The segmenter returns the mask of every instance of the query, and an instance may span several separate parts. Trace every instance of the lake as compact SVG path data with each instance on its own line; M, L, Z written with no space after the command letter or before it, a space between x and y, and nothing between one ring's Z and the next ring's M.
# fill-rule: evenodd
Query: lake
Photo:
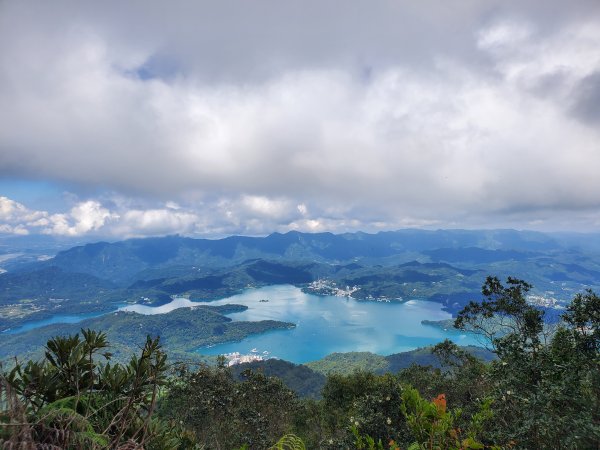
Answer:
M237 352L248 355L254 348L260 354L267 350L271 356L298 363L316 360L334 352L367 351L383 355L401 352L437 343L448 338L460 345L481 345L478 337L453 330L446 331L436 327L421 325L422 319L439 320L451 318L450 314L441 309L442 304L414 299L403 303L365 302L341 297L312 295L302 292L299 288L288 285L276 285L257 289L250 289L241 294L209 303L215 305L230 303L246 305L249 310L228 315L234 320L256 321L269 319L296 323L296 328L288 330L279 330L249 337L239 342L226 343L198 349L199 353L209 355ZM269 302L259 302L265 298Z
M175 298L170 303L155 307L143 305L128 305L118 309L143 314L163 314L178 308L203 305L240 304L249 307L246 311L229 314L230 318L236 321L278 320L297 324L294 329L278 330L251 336L239 342L231 342L197 349L200 354L209 355L237 352L244 354L269 352L269 356L275 357L298 363L316 360L334 352L367 351L383 355L401 352L437 343L447 338L461 345L482 345L477 337L466 333L422 325L421 320L439 320L451 318L450 314L441 309L442 304L420 300L412 300L401 303L358 301L351 298L306 294L293 285L275 285L247 290L241 294L210 302L196 302L183 298ZM74 323L100 314L57 315L47 319L31 322L6 332L10 334L15 334L53 323Z

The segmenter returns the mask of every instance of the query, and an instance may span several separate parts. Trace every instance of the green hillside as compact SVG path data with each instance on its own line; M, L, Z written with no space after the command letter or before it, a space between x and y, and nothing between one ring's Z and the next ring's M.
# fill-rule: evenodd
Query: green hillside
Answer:
M359 371L365 371L379 374L390 373L396 373L413 365L430 366L439 369L442 365L438 357L432 353L432 347L425 347L410 351L384 356L378 355L368 352L333 353L319 360L304 364L316 372L326 375L337 374L346 374ZM490 361L495 358L494 354L490 351L480 347L470 346L461 347L461 349L471 355L483 361Z

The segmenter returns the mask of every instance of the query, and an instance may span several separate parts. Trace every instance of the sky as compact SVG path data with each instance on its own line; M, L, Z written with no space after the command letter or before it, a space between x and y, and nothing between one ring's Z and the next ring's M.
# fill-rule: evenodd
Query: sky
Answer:
M314 232L378 231L405 228L511 228L547 231L600 231L600 3L596 0L521 0L403 1L399 0L113 1L0 1L0 234L122 238L178 234L201 237L218 237L233 234L258 235L295 230Z

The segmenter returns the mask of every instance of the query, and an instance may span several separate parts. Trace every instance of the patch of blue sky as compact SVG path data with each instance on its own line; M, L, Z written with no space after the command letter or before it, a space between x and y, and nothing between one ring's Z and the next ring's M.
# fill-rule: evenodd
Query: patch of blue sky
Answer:
M65 185L50 181L40 180L33 180L4 177L0 179L0 195L23 204L30 209L43 210L51 212L56 212L64 210L67 202L63 193L69 189Z
M171 58L155 55L146 60L143 64L131 70L124 71L126 75L132 77L145 81L160 79L158 80L168 81L175 77L179 72L179 65Z

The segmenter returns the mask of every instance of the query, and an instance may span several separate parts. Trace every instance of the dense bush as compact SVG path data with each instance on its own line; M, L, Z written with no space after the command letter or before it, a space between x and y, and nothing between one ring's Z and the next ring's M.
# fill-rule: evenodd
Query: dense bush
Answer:
M179 420L208 448L236 448L246 444L253 448L267 448L290 429L294 412L298 409L296 395L291 391L277 378L268 378L259 373L246 372L244 382L236 382L228 369L222 366L215 368L201 366L198 370L192 371L182 368L171 384L168 392L162 400L158 414L163 418L169 420Z
M147 338L139 356L132 356L128 365L110 364L111 354L104 351L108 346L105 334L82 329L82 336L55 337L48 341L44 359L40 362L15 363L14 368L0 378L0 404L3 408L0 417L0 441L4 448L44 448L61 449L142 448L154 449L175 448L190 448L193 437L177 427L167 426L156 421L153 415L161 389L165 385L167 371L166 356L162 351L158 339Z

